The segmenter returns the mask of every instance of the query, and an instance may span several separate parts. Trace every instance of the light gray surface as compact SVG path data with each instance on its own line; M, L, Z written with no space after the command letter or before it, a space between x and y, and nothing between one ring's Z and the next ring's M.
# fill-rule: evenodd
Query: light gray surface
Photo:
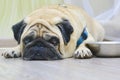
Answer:
M6 59L0 56L0 76L0 80L120 80L120 58L101 58L83 59L73 59L73 58L56 61L24 61L21 59L20 58L16 59ZM7 40L0 40L0 47L16 46L15 41ZM2 51L0 51L0 55L1 55Z
M21 59L5 59L0 57L0 80L120 80L120 58L98 58L86 59L82 60L76 59L70 58L72 59L67 59L56 61L24 61Z

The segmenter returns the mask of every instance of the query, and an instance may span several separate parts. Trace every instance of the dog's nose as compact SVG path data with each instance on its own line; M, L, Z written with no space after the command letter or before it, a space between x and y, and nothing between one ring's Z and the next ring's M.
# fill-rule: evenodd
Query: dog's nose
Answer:
M26 60L57 60L62 59L60 55L53 50L50 49L45 47L41 47L35 46L36 47L32 47L30 48L25 50L23 54L23 59Z

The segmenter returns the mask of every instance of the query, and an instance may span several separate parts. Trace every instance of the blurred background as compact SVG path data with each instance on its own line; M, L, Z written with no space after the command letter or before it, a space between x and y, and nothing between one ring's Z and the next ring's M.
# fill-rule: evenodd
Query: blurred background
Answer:
M13 34L11 29L12 25L13 25L21 20L27 15L31 12L41 7L46 5L57 4L62 4L64 3L71 4L84 8L85 11L91 16L98 20L105 28L106 29L107 27L107 30L112 32L110 32L111 34L112 33L116 31L111 30L108 30L108 27L105 26L111 26L111 24L110 20L114 18L118 13L119 10L120 12L120 4L117 3L120 3L120 0L0 0L0 39L13 39ZM115 27L115 30L119 30L119 31L117 31L118 33L120 31L120 29L118 29L118 24L116 29ZM108 34L109 36L109 32L107 32L107 36ZM115 34L111 36L117 35Z
M9 38L13 38L13 37L12 33L13 34L11 29L12 25L13 25L21 20L27 15L31 12L41 7L42 6L53 4L63 3L63 0L0 0L0 38L5 39Z

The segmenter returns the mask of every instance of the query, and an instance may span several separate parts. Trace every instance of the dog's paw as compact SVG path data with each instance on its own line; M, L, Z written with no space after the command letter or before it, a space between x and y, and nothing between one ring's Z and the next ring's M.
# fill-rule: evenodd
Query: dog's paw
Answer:
M91 58L93 56L92 52L87 48L85 47L81 48L83 47L79 48L76 50L74 56L73 54L74 58L81 59Z
M3 56L6 58L16 58L20 57L20 52L16 50L12 49L7 49L2 53L2 57Z

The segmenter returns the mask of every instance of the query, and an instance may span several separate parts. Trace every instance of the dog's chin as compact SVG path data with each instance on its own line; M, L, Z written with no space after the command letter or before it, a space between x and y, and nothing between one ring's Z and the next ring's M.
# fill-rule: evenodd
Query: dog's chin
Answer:
M56 50L54 46L40 38L35 40L34 41L27 45L25 47L23 54L23 59L26 60L58 60L62 59L61 54Z

